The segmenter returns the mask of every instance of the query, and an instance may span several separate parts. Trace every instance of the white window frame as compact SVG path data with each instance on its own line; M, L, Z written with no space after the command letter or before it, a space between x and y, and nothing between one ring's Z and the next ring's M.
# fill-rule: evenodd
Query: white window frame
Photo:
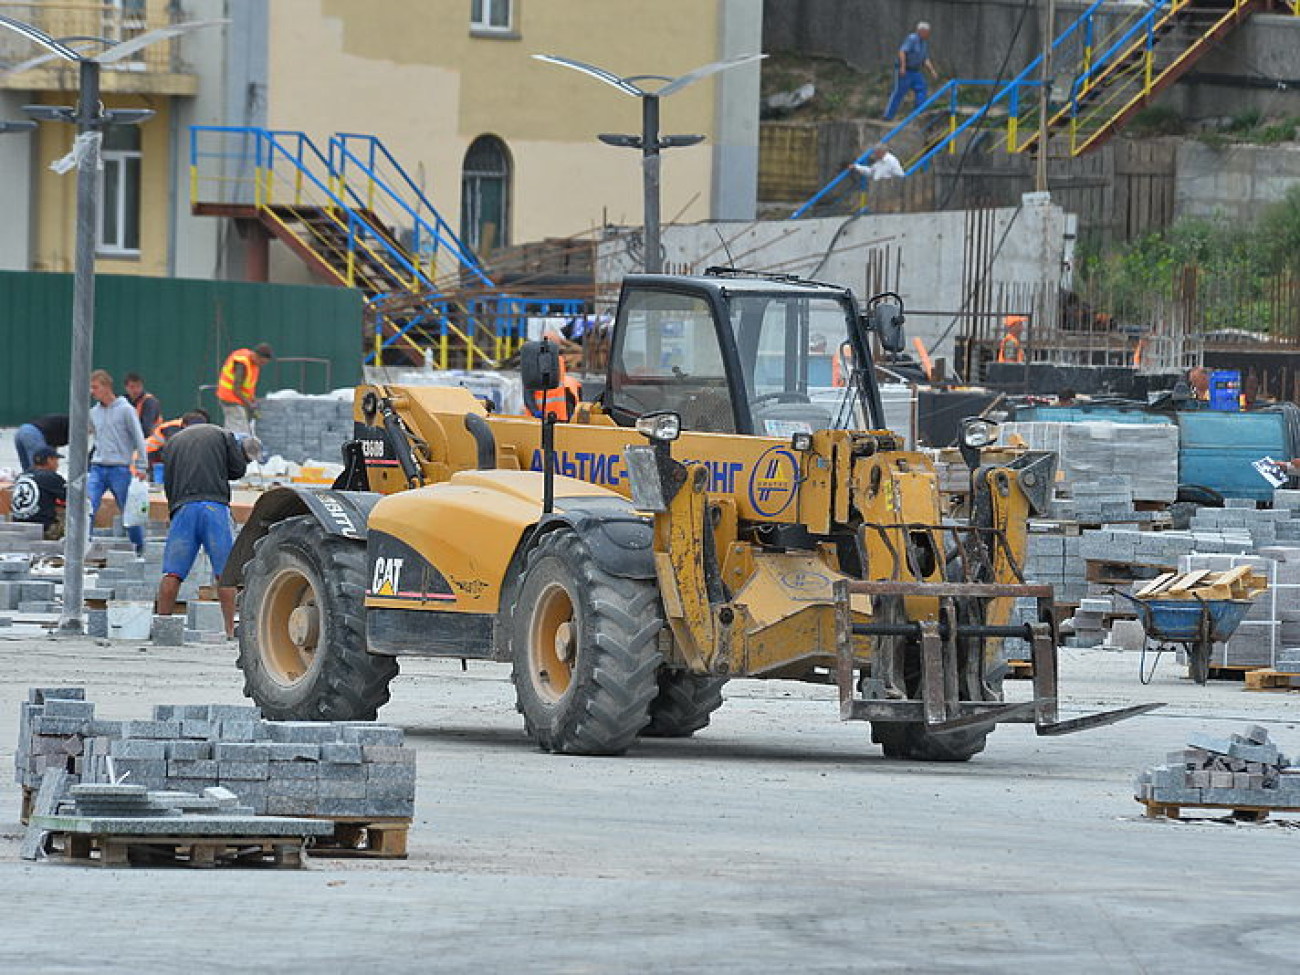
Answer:
M497 33L512 33L514 29L514 0L471 0L471 9L470 26L472 32ZM493 24L494 14L504 10L505 15L505 24Z
M103 37L116 43L120 43L134 38L147 31L147 0L102 0L103 8ZM125 59L112 63L110 69L121 71L146 71L145 54L142 49Z
M141 208L143 187L142 170L142 151L137 149L102 149L101 154L102 168L99 174L99 191L100 205L98 209L96 234L98 254L114 256L140 256L139 240L133 248L123 243L127 221L127 194L125 178L129 168L128 161L135 160L137 185L135 196L137 208ZM105 209L111 204L115 207L117 239L113 241L105 240ZM116 200L110 201L107 196L107 173L110 166L116 168L118 175L116 182ZM141 233L141 213L137 212L135 216L137 236Z

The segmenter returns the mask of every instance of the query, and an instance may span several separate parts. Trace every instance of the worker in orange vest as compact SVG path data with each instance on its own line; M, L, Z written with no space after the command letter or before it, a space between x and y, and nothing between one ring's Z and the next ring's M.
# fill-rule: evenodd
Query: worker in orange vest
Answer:
M1022 340L1022 330L1028 319L1024 316L1016 315L1008 315L1003 317L1003 323L1005 331L999 346L996 361L1000 363L1021 363L1025 362Z
M270 344L262 343L253 349L243 348L235 350L226 358L219 375L217 387L217 397L223 407L223 427L234 433L252 434L251 421L257 418L256 401L256 388L261 368L274 357Z
M167 440L185 426L184 417L160 422L152 434L147 437L145 442L148 453L148 459L151 466L161 462L161 452ZM210 422L207 412L203 410L194 410L203 417L202 422Z
M559 356L560 375L558 384L554 389L534 392L528 406L530 414L543 419L549 413L553 413L558 421L568 421L581 400L581 382L575 377L569 375L564 356Z

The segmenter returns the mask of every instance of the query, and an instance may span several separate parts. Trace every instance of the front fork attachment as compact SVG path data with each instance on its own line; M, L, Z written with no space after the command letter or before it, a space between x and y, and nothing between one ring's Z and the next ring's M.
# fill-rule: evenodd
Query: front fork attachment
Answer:
M840 582L836 583L837 678L842 719L923 723L929 732L940 734L991 727L1000 723L1034 723L1037 735L1056 736L1108 725L1162 707L1160 703L1143 704L1062 721L1058 714L1058 657L1054 630L1046 611L1051 591L1042 586L976 583ZM984 683L977 655L968 654L965 674L960 673L959 638L1020 637L1030 642L1034 695L1031 701L1011 704L988 700L962 700L958 689ZM870 682L881 697L856 696L853 635L908 638L917 640L920 666L919 700L891 698L902 685L892 653L883 654ZM877 597L938 596L947 608L945 624L935 620L852 623L848 595L857 592ZM1020 625L992 625L957 622L956 598L992 599L1001 597L1033 597L1040 601L1040 622Z

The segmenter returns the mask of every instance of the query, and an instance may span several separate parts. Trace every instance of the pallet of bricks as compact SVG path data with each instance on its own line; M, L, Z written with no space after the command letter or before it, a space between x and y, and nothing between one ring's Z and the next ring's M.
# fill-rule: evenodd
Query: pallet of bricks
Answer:
M33 689L21 710L15 776L23 791L23 817L25 822L46 768L66 770L71 784L123 782L165 792L198 793L215 786L229 790L256 815L327 819L334 823L333 836L317 839L309 852L316 855L404 858L415 803L415 752L405 746L401 729L373 722L280 722L263 720L257 707L224 705L157 705L150 721L108 720L96 717L94 704L85 700L84 688Z
M1300 772L1270 739L1267 729L1256 725L1226 739L1200 734L1189 735L1186 749L1170 754L1165 763L1143 770L1134 779L1134 797L1146 807L1146 815L1153 818L1179 818L1185 808L1229 810L1239 819L1262 820L1273 812L1300 812Z

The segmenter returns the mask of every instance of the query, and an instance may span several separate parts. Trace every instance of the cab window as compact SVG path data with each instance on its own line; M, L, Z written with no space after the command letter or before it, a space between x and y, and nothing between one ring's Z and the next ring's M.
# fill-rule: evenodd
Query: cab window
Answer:
M627 294L621 308L609 376L609 388L605 403L615 418L625 422L650 411L670 410L680 414L684 429L706 432L736 433L736 429L724 362L711 307L703 297L654 291L640 291Z

